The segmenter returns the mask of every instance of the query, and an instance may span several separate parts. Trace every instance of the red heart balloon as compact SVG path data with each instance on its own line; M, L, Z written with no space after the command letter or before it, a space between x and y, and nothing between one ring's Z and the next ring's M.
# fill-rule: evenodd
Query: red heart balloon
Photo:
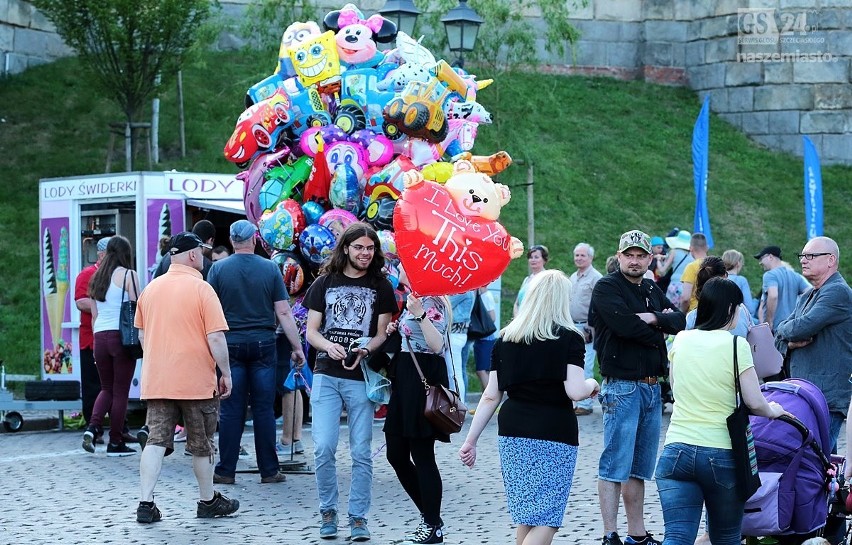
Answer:
M398 253L414 293L421 295L448 295L466 292L488 284L500 276L506 269L510 261L509 251L511 238L503 226L498 222L461 214L444 186L427 180L410 188L405 189L395 207L393 222Z

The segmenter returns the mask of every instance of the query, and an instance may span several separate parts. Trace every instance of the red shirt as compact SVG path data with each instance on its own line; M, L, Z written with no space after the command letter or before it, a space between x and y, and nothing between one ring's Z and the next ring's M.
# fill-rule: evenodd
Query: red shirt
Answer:
M89 349L93 349L92 314L89 312L80 311L80 316L79 339L79 346L81 350ZM75 281L75 301L89 297L88 292L89 284L98 267L97 263L83 269L78 275Z

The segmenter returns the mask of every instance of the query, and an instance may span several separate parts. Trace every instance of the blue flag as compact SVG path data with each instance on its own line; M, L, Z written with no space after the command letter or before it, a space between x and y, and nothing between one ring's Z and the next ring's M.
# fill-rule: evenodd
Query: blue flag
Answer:
M819 158L816 148L808 136L803 136L804 160L804 197L806 228L808 240L823 235L823 205L821 171Z
M693 166L696 201L693 233L704 233L709 248L713 248L714 244L711 232L709 214L707 203L708 164L709 148L709 93L705 98L704 102L695 124L693 132L692 149Z

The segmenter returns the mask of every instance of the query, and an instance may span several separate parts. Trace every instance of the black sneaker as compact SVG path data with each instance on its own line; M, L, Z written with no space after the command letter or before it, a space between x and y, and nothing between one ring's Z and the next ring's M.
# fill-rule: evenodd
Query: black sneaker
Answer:
M403 542L403 544L435 544L444 542L443 535L443 531L440 525L433 526L424 522L417 529L411 537L412 538Z
M616 531L611 533L604 535L602 539L602 545L623 545L622 541Z
M230 499L215 491L211 505L201 501L197 501L197 518L212 518L231 515L239 509L239 501Z
M649 532L646 532L646 536L640 540L635 540L632 536L627 536L624 541L625 545L662 545L661 541L654 539L653 535Z
M140 445L140 449L144 450L149 436L149 429L147 425L143 425L137 433L136 438Z
M155 504L148 506L140 502L140 503L137 509L137 522L142 523L148 523L159 522L162 518L162 514Z
M107 457L121 457L130 456L135 454L138 452L134 449L129 447L124 442L118 444L110 443L107 446Z

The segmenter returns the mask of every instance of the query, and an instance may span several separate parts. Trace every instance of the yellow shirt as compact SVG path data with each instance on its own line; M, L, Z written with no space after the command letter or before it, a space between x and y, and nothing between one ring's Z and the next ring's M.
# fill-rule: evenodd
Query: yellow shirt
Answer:
M210 351L207 339L208 334L229 329L219 300L214 290L202 277L201 273L187 266L172 263L167 273L153 280L142 292L138 300L135 325L144 331L143 346L144 351L141 381L141 399L211 399L217 391L215 361Z
M692 286L691 295L690 293L689 311L696 309L698 304L696 292L697 274L704 259L699 259L688 264L685 268L682 274L681 281L690 283Z
M675 402L672 416L664 444L679 442L699 446L730 449L732 445L725 421L735 408L735 390L733 364L733 338L729 331L721 330L709 331L697 330L687 330L677 334L669 352L670 366ZM740 373L754 366L749 346L744 338L738 337L737 342L738 366Z

